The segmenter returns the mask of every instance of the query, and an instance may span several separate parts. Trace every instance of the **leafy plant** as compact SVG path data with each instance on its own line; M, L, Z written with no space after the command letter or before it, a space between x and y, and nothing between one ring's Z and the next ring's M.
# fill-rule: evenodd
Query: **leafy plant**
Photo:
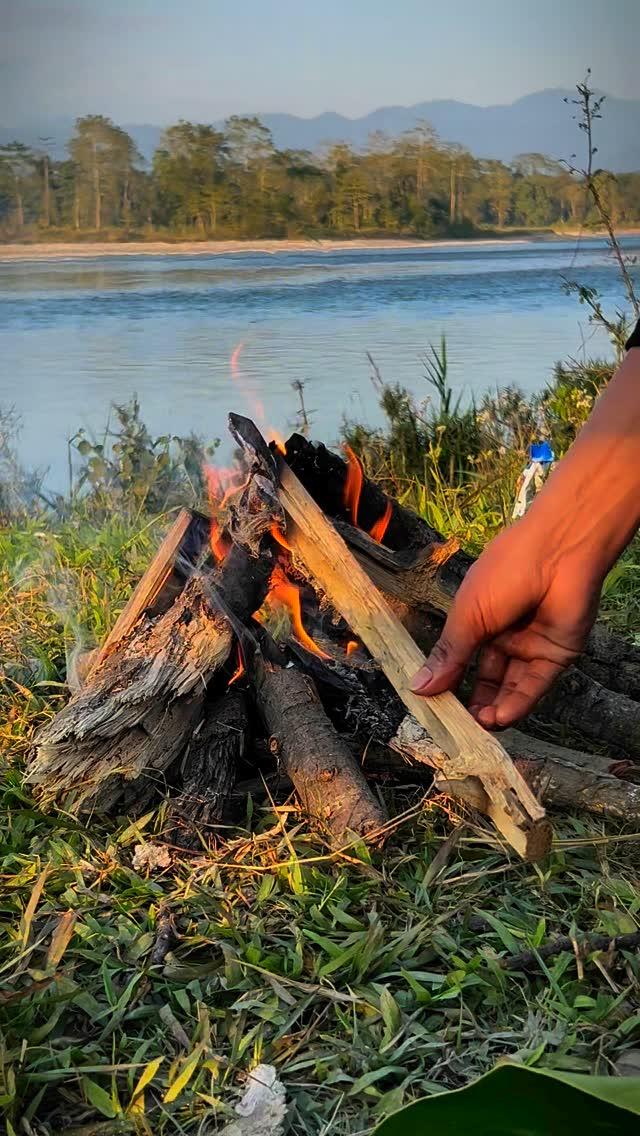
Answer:
M585 1132L605 1136L629 1136L638 1131L640 1112L640 1078L591 1077L557 1071L540 1071L514 1064L502 1064L493 1071L463 1089L438 1094L414 1103L389 1118L376 1129L376 1136L409 1136L436 1131L439 1136L584 1136Z
M153 437L140 416L140 405L135 396L128 404L115 406L116 428L108 426L101 442L90 440L83 429L78 431L69 444L83 459L73 481L73 493L87 492L87 503L93 510L103 514L113 508L125 510L131 515L162 512L176 505L196 504L206 496L202 469L211 458L220 441L207 445L193 433L185 438L167 435Z

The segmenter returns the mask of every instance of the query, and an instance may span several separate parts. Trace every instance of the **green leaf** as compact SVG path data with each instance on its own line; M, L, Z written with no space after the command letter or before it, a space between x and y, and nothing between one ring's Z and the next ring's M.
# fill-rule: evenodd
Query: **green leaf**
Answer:
M600 1136L631 1136L639 1131L640 1101L640 1077L600 1077L531 1068L505 1063L464 1088L435 1095L416 1102L388 1117L375 1131L375 1136L420 1136L437 1132L439 1136L552 1136L584 1136L588 1133Z
M82 1079L82 1086L87 1099L101 1115L107 1118L114 1118L119 1114L115 1107L109 1094L94 1081L85 1076Z

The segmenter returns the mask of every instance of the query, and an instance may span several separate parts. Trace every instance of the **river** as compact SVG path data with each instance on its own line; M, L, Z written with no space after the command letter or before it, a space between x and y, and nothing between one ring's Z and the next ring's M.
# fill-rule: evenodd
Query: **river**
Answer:
M13 407L22 419L20 454L26 464L49 469L48 484L64 489L67 464L67 438L81 425L99 434L107 421L110 405L139 395L144 419L157 434L197 432L207 438L225 435L225 415L231 409L256 415L285 434L295 422L297 400L291 382L302 379L314 435L333 442L345 417L376 425L381 419L366 352L370 352L385 380L401 383L423 398L429 395L421 361L430 344L446 334L452 386L466 396L514 383L529 392L543 388L557 359L610 353L606 336L589 325L586 309L563 291L563 277L599 288L607 307L625 306L621 283L601 239L472 245L214 255L139 255L0 262L0 407ZM624 241L628 252L640 250L640 237Z

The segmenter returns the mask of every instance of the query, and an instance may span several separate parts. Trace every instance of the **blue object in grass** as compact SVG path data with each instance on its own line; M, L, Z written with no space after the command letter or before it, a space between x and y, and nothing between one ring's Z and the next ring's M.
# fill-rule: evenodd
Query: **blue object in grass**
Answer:
M530 444L529 451L530 460L543 464L551 464L555 459L554 453L547 440L542 442Z

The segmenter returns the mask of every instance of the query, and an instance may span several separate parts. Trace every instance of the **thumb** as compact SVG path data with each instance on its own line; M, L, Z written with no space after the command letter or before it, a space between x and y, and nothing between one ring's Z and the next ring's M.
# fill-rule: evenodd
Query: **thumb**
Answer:
M422 695L435 695L458 685L473 654L485 637L482 630L478 629L471 617L468 606L454 603L440 638L433 647L424 665L412 679L411 688L412 692Z

